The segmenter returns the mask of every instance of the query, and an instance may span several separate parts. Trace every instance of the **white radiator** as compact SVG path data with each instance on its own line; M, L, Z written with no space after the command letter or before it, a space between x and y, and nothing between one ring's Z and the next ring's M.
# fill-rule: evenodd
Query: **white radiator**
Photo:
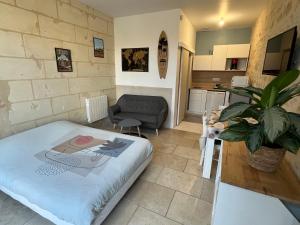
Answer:
M104 118L108 116L108 103L107 96L100 96L96 97L86 98L86 109L88 122L91 123Z

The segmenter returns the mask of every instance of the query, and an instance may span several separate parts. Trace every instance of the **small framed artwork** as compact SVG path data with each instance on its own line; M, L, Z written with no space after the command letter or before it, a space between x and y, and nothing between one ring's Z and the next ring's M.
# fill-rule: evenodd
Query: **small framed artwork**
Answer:
M68 49L56 48L55 47L56 60L57 64L57 68L58 72L73 72L72 63L71 52L72 51Z
M122 71L129 72L148 72L149 70L148 66L149 62L149 48L127 48L121 50L122 58Z
M93 38L94 52L94 57L104 58L104 43L103 39L93 37L95 38Z

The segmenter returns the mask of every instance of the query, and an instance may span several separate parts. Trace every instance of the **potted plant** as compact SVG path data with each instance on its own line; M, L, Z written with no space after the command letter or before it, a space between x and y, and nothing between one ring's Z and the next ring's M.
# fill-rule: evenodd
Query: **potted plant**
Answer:
M240 102L235 103L222 110L219 121L223 122L228 121L227 126L220 136L221 139L229 141L244 141L249 151L248 161L249 165L259 170L267 172L272 172L276 170L284 156L286 151L296 154L300 147L300 114L288 112L281 106L293 98L300 95L300 83L291 84L299 77L299 70L292 70L281 74L273 80L263 89L252 87L238 87L227 90L233 93L251 98L251 104Z

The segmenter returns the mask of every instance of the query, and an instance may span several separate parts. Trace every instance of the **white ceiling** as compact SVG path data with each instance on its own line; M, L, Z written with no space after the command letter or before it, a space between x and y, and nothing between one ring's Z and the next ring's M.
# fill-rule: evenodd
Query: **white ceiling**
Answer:
M104 13L114 17L119 17L139 14L165 10L181 8L190 20L197 30L201 30L207 28L211 30L218 29L218 21L223 17L225 21L224 28L235 28L252 26L262 9L268 0L79 0L103 12Z

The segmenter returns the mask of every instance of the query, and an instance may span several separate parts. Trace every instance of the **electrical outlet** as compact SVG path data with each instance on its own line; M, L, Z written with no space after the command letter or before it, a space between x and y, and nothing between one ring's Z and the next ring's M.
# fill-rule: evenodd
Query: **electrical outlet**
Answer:
M212 81L217 82L221 81L221 79L219 78L212 78Z

